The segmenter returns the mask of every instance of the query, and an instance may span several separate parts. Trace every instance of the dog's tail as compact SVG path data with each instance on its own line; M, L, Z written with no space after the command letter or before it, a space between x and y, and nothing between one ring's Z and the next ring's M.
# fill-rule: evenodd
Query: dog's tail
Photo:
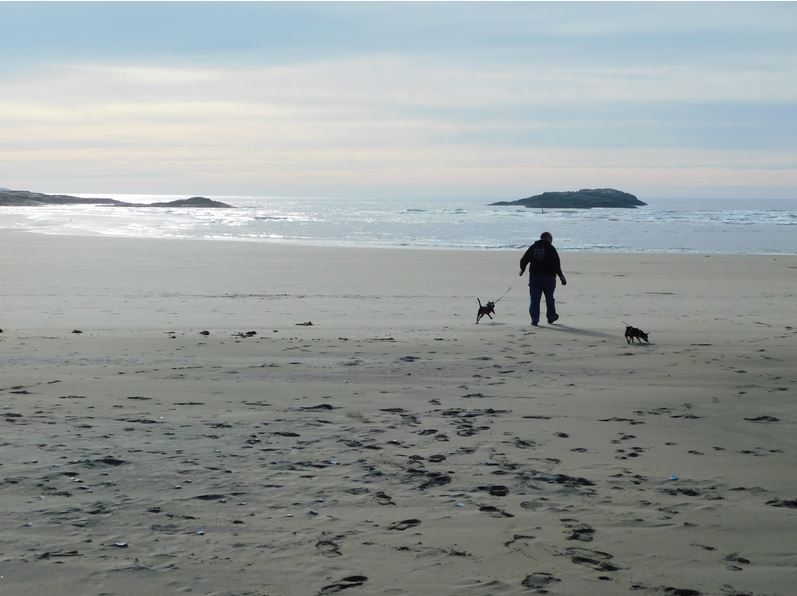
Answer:
M630 325L624 321L620 321L627 326L631 327L630 326L632 325Z

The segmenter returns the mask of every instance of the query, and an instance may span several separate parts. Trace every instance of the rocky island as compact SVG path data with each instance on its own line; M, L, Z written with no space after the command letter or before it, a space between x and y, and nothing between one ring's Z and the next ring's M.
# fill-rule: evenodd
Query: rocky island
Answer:
M108 198L85 198L66 195L51 195L27 191L0 189L0 206L30 206L79 204L121 207L150 207L181 208L234 208L228 204L203 197L196 197L166 202L158 202L149 204L131 203Z
M502 201L489 204L493 206L519 205L531 208L570 209L613 208L632 208L647 205L631 194L614 189L582 189L577 191L553 192L548 192L515 201Z

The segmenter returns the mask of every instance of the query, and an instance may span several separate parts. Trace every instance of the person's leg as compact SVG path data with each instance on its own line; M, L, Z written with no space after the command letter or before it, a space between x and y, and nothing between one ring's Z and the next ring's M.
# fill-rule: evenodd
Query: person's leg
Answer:
M540 278L533 275L530 279L530 301L529 312L532 324L534 325L538 324L540 313L540 304L543 288L540 282Z
M556 311L554 295L556 284L556 278L552 276L550 277L546 277L545 282L542 289L545 295L546 305L546 316L549 324L555 322L559 317Z

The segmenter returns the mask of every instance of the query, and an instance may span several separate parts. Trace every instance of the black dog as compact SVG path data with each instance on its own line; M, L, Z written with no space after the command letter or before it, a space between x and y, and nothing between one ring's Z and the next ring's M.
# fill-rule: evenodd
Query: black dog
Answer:
M484 305L482 305L481 300L477 298L479 305L478 311L477 313L476 324L478 324L481 318L485 315L492 319L491 313L495 314L495 301L489 301Z
M623 321L624 324L626 324L625 337L628 344L633 343L635 337L640 344L643 339L647 343L649 343L648 334L640 329L634 327L629 325Z

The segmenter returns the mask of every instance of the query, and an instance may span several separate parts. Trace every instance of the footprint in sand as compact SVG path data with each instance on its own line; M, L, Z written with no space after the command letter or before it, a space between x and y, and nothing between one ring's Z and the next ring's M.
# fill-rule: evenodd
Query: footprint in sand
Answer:
M486 492L493 496L498 496L502 497L509 494L509 488L505 486L501 485L491 485L487 486L481 486L477 488L480 490Z
M395 506L396 504L391 497L384 492L380 491L374 495L374 499L376 500L379 505L390 505Z
M336 582L323 587L319 592L319 596L324 596L337 593L349 588L361 586L369 579L363 575L353 575L341 579Z
M601 551L594 550L576 547L566 548L566 555L570 556L573 563L585 565L599 571L618 571L620 568L609 562L613 557L611 554Z
M560 579L549 573L545 572L536 572L526 577L521 583L522 586L528 588L537 593L548 593L548 588L551 584L562 581Z
M753 422L766 423L771 423L780 421L775 417L767 415L763 415L765 416L760 416L752 418L745 418L745 420Z
M782 500L777 499L771 500L766 502L766 504L776 507L781 507L788 508L797 509L797 499L787 500Z
M415 527L421 524L421 521L417 519L409 519L405 520L391 524L387 529L390 530L394 530L403 531L410 528Z
M315 545L322 553L325 557L337 557L343 555L340 551L340 545L332 540L320 540Z
M735 571L740 571L744 569L738 565L749 565L751 561L735 552L724 557L724 561L729 564L725 566L730 570Z
M702 596L702 593L696 590L691 589L687 588L681 588L667 587L662 591L669 596Z
M581 523L574 519L570 518L563 518L561 521L565 523L565 528L570 532L567 539L570 540L576 540L584 542L591 542L595 533L595 529L588 525Z
M490 513L491 517L498 518L511 518L515 516L507 512L498 508L493 506L486 505L484 506L480 506L479 511L483 512Z

